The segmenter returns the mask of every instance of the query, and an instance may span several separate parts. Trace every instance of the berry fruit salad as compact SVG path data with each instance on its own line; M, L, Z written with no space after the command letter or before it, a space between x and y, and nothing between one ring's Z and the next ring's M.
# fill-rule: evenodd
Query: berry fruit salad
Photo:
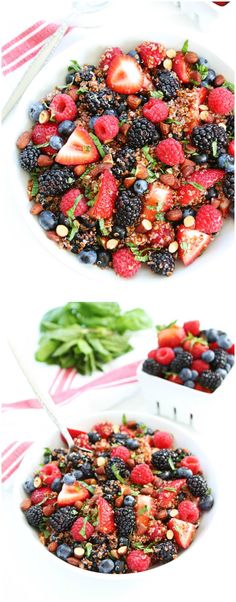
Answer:
M202 330L198 320L187 322L182 326L179 326L174 322L167 326L158 326L158 347L150 351L142 366L143 371L149 374L190 388L209 393L215 391L221 384L234 364L234 345L225 332L211 328L207 330Z
M75 61L71 62L63 86L57 86L43 98L34 101L28 109L32 127L20 135L17 141L20 165L30 176L28 191L32 214L36 216L47 237L77 256L79 261L104 268L111 267L120 277L131 278L146 264L153 274L168 276L173 274L177 260L187 267L205 250L222 228L224 219L233 214L234 188L234 104L233 85L209 65L207 59L189 49L187 40L181 49L166 48L161 43L145 41L126 53L117 47L108 48L100 58L97 66L88 64L81 66Z
M38 531L41 543L60 559L76 567L101 573L121 573L140 572L173 560L190 545L196 535L202 513L211 509L214 501L202 471L200 461L188 449L176 448L173 437L170 433L151 429L144 424L128 421L123 415L123 424L119 426L106 422L96 424L89 433L70 431L75 443L71 449L45 449L43 462L23 485L27 496L20 505L29 525Z

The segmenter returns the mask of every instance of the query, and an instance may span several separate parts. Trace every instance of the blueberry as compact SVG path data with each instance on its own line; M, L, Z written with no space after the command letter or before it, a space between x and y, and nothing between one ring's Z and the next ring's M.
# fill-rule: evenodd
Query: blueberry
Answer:
M190 216L191 216L195 217L196 213L197 212L193 209L189 207L189 208L184 209L183 214L183 218Z
M76 480L76 478L74 474L68 473L69 474L65 474L63 478L63 483L67 484L68 485L72 485Z
M218 160L218 165L220 168L224 169L227 159L227 158L229 155L228 156L226 153L219 155Z
M189 379L190 380L185 380L184 382L184 386L186 386L190 388L194 388L195 384L194 386L194 381Z
M63 560L67 560L67 558L73 554L73 552L72 548L65 544L60 544L62 545L59 545L56 551L56 555L59 556L57 557Z
M31 105L30 106L28 110L28 114L31 120L35 122L37 122L39 118L40 113L45 109L45 105L44 104L39 102L36 102Z
M59 492L61 491L62 487L62 482L60 478L55 478L57 479L54 479L51 485L51 487L52 491Z
M93 471L91 463L87 462L80 466L82 471L85 478L89 478L93 477Z
M139 63L140 63L140 57L138 53L135 49L130 50L127 54L127 55L132 57L133 58Z
M148 182L147 184L146 180L138 179L135 183L133 189L134 187L134 191L138 194L143 194L147 191L148 187Z
M58 219L55 214L48 210L44 210L46 211L42 211L39 215L39 223L42 228L47 231L47 230L51 230L55 229L58 223Z
M133 507L135 503L135 500L133 496L132 495L128 495L124 497L124 505L129 507Z
M184 352L184 349L181 347L175 347L173 350L176 355L180 354Z
M199 57L198 62L199 65L202 65L207 66L208 65L208 61L207 59L203 57Z
M94 128L94 125L98 118L98 116L94 116L90 118L89 123L89 128L92 129Z
M207 162L208 160L208 156L204 153L200 154L194 154L191 156L193 161L198 165L201 165Z
M125 564L124 561L120 560L119 560L115 562L115 565L114 572L117 574L123 573L125 568Z
M213 343L211 342L216 342L218 338L218 334L217 330L212 328L206 331L206 335L208 342Z
M215 359L215 355L214 351L210 350L203 352L201 356L201 359L206 362L209 363L210 363Z
M219 156L218 161L218 166L222 169L223 169L228 173L230 173L234 171L234 158L231 156L227 154L223 154Z
M230 371L232 367L228 362L225 367L225 369L227 373L230 372Z
M68 73L66 76L65 81L67 85L73 83L75 78L75 73Z
M228 354L227 363L231 366L233 366L235 362L235 358L234 355L230 354Z
M74 122L70 120L65 120L61 122L60 122L58 126L58 133L62 136L69 136L74 130L76 126L75 122Z
M154 434L154 433L153 429L149 428L147 428L146 433L146 435L153 436Z
M208 68L208 72L206 78L203 80L206 81L208 83L212 83L216 76L216 72L214 70L210 68L209 70Z
M214 500L213 496L209 494L210 495L205 496L201 498L199 503L199 507L202 511L206 511L210 510L213 506L214 504Z
M114 567L115 566L113 561L111 559L107 558L107 559L102 560L98 566L98 569L100 573L110 573L113 571Z
M70 228L70 219L67 217L62 213L60 213L59 218L59 224L65 225L66 226Z
M111 115L117 117L117 111L111 109L109 110L105 110L104 113L106 115Z
M124 546L128 546L129 544L129 539L124 537L120 537L119 542L119 547Z
M95 251L91 250L85 250L84 248L84 250L80 252L78 256L81 262L85 263L86 264L95 264L97 260L97 254Z
M215 374L217 374L223 378L224 379L227 375L227 370L220 368L218 368L215 372Z
M232 342L227 336L221 335L218 338L218 343L221 348L225 350L229 349L232 345Z
M24 491L28 494L32 493L35 489L34 484L34 480L33 478L28 480L23 484L23 487Z
M132 450L136 450L139 447L139 443L136 439L129 438L125 441L125 445L128 449Z
M218 196L218 192L214 186L212 187L210 187L207 192L206 197L207 200L211 200L212 198L216 198Z
M191 378L194 382L197 378L199 373L197 372L199 371L193 370L192 369L192 374Z
M54 150L59 151L62 147L64 144L64 140L60 137L56 135L54 135L50 137L49 144Z
M109 264L111 260L111 254L107 251L103 249L102 249L98 251L97 256L97 262L98 267L102 268L106 268Z
M91 443L95 443L101 439L101 436L98 434L100 433L94 432L93 431L88 433L89 442Z
M78 470L80 469L76 470L75 470L73 474L74 474L76 480L80 480L84 478L84 476L82 470Z
M206 80L202 80L200 84L201 88L202 87L208 88L209 86L208 82Z
M234 158L232 157L230 157L225 166L225 171L228 173L233 173L234 171Z
M112 236L113 234L114 238L118 238L122 240L125 239L126 235L126 229L119 226L114 225L112 231Z
M188 368L184 368L180 371L179 375L180 377L183 381L186 381L190 379L191 379L192 373L192 371Z
M192 470L187 468L181 467L176 469L176 476L180 478L188 478L193 475Z

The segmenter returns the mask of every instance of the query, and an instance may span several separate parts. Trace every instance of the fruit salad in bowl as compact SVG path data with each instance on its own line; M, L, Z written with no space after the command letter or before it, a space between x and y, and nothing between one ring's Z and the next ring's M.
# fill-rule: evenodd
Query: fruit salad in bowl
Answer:
M28 191L32 215L36 216L47 237L62 248L72 252L81 263L115 270L116 274L124 278L133 277L144 266L154 274L168 276L173 275L177 261L184 266L190 265L209 245L220 231L226 218L233 213L234 187L234 98L232 84L214 70L206 59L189 48L186 40L181 49L168 48L161 43L145 41L127 52L118 47L110 47L102 53L97 65L81 65L71 60L63 87L57 85L45 96L32 102L28 109L32 127L20 134L17 143L20 166L29 174Z
M214 500L205 475L209 470L208 462L193 436L177 425L172 426L170 422L146 415L140 415L134 419L124 415L120 424L120 415L113 413L107 416L98 416L98 421L93 423L93 418L81 420L81 429L88 423L88 432L75 429L70 431L74 441L71 449L66 448L58 434L48 439L49 446L39 456L39 446L29 452L19 472L16 497L21 509L21 525L36 536L51 555L78 569L82 569L93 573L118 575L141 572L159 567L174 560L204 533L206 515L213 508Z

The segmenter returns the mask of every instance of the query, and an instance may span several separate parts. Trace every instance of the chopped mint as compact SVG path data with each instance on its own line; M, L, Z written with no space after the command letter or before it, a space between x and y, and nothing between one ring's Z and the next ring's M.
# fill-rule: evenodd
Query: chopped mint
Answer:
M165 492L166 491L168 491L172 492L177 493L176 489L172 487L164 487Z
M92 544L89 542L87 542L85 546L85 554L87 558L89 558L91 554L92 550Z
M101 231L104 236L108 236L109 235L109 231L105 228L105 224L104 219L99 219L99 227Z
M76 198L72 207L67 212L67 216L71 219L73 220L75 217L74 213L79 202L82 198L82 194L79 194Z
M203 80L205 80L208 74L208 67L205 65L197 65L197 71L200 73L202 81Z
M127 419L125 414L123 414L122 417L122 423L124 426L127 425Z
M106 153L105 152L103 146L100 141L97 137L97 136L92 133L90 133L90 136L94 142L94 143L102 158L104 157Z
M82 87L78 89L77 92L78 95L86 93L88 90L86 88L82 88Z
M38 194L39 187L38 183L38 179L36 175L32 175L32 179L33 183L31 191L31 196L34 197Z
M111 468L113 473L117 479L118 480L122 483L125 483L125 479L121 476L119 471L115 465L113 464Z
M151 91L150 93L150 97L155 98L162 99L163 97L163 92L158 90L154 91Z
M128 243L127 245L130 249L134 255L137 260L138 261L143 262L147 262L149 258L149 255L147 254L143 255L144 251L144 250L141 250L141 251L132 243ZM148 250L146 249L145 249L146 252Z
M188 39L186 39L183 45L181 50L183 54L186 54L188 51L188 47L189 43Z
M89 485L85 482L84 481L80 481L80 484L87 489L90 493L94 494L95 490L95 487Z
M171 469L174 470L175 470L175 466L171 458L172 457L168 458L168 462L170 466Z
M233 93L234 93L234 84L230 82L226 81L225 81L222 86L223 87L227 88L228 89Z
M68 71L71 72L76 72L80 70L81 68L77 61L75 60L71 60L69 65L68 67Z
M192 181L188 181L187 183L186 181L186 184L190 184L195 188L198 190L203 191L201 192L205 192L205 187L204 187L201 185L197 183Z
M148 512L148 506L146 505L144 505L143 508L139 509L138 512L138 516L142 516L144 514Z
M167 325L157 325L156 328L158 332L160 332L164 330L169 329L176 325L177 321L176 319L175 321L174 321Z
M181 125L181 122L174 119L169 118L165 120L165 123L169 124L173 123L174 124Z
M214 140L212 143L212 149L213 157L217 157L218 155L217 144L217 140Z
M80 531L79 532L82 537L86 537L86 525L88 521L88 517L85 517L83 523L83 525Z

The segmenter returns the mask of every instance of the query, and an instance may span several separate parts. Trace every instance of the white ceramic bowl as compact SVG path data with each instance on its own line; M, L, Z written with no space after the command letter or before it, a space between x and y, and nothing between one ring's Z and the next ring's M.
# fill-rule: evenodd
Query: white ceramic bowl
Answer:
M220 493L213 465L213 454L211 462L206 444L200 443L198 438L190 431L183 427L166 419L149 415L144 413L126 412L127 419L133 419L146 424L152 428L171 432L174 436L176 446L186 447L200 459L201 465L210 487L214 493L215 501L213 509L208 513L203 513L200 525L195 539L188 550L178 556L176 561L153 569L159 575L165 571L171 573L171 568L177 562L180 570L185 571L187 566L193 566L201 556L201 550L207 547L207 542L214 524L218 508L218 497ZM82 575L89 580L93 577L100 580L108 578L121 581L125 579L140 579L140 575L147 578L150 571L141 574L105 575L76 568L60 560L54 555L49 553L47 549L39 542L36 531L29 526L20 508L20 504L25 495L22 484L33 472L42 460L43 447L61 446L61 440L57 431L52 427L51 431L30 448L18 470L14 490L13 499L15 519L18 536L24 543L24 556L28 550L29 555L37 554L38 562L48 560L53 569L58 568L58 574L62 576L64 571L69 571L77 577ZM78 411L76 420L71 415L70 425L83 430L87 431L96 423L106 419L118 425L122 420L122 412L112 411L78 419Z
M5 157L7 162L5 172L11 174L11 178L7 180L7 188L6 192L9 196L9 203L14 203L14 207L20 211L21 216L27 223L32 232L45 248L68 267L72 268L87 278L96 279L100 282L120 286L125 285L126 292L131 285L133 290L142 284L157 283L159 293L162 289L168 295L174 285L181 286L182 278L188 277L188 283L201 277L202 287L209 273L214 273L216 263L220 272L228 265L226 259L229 255L233 239L232 219L227 220L216 241L211 244L201 257L186 269L179 261L173 278L166 279L158 278L147 269L141 269L135 278L127 280L118 279L112 269L102 270L96 267L82 264L74 254L60 249L57 245L47 238L45 233L38 223L38 219L29 213L29 204L26 192L27 176L19 166L18 159L18 153L15 147L15 140L21 132L32 126L27 115L27 109L32 101L39 99L52 89L55 84L63 84L68 64L71 59L76 59L80 63L96 63L101 53L106 47L119 45L126 51L132 48L143 39L157 39L169 47L182 48L184 32L174 31L170 22L168 28L156 19L151 19L151 13L147 28L144 32L145 25L139 20L135 24L134 33L125 25L121 28L110 25L105 30L99 29L88 32L80 31L78 42L52 60L42 70L30 85L18 105L6 123ZM189 39L189 46L200 55L207 56L212 67L219 73L223 73L227 79L232 80L232 70L217 56L209 49L200 45L197 39Z
M219 411L222 402L225 411L230 414L230 403L233 399L233 394L235 381L234 376L235 372L234 368L230 371L219 388L211 394L196 390L148 374L142 370L143 361L138 367L137 372L138 379L143 395L145 406L145 410L152 414L162 416L194 428L202 432L210 427L214 413Z

